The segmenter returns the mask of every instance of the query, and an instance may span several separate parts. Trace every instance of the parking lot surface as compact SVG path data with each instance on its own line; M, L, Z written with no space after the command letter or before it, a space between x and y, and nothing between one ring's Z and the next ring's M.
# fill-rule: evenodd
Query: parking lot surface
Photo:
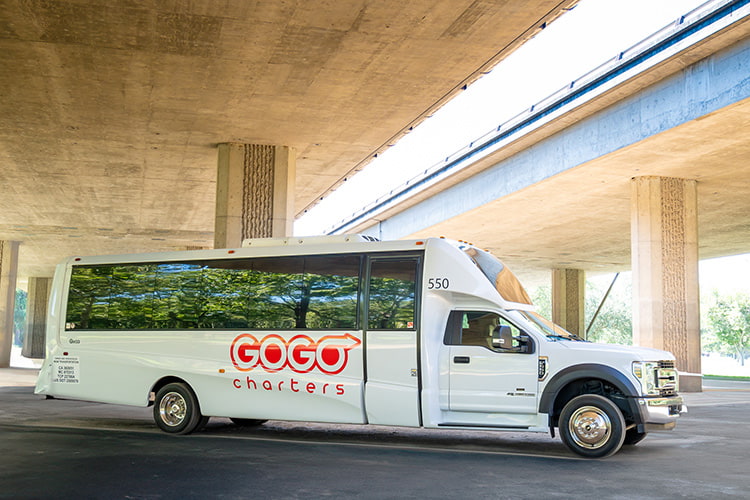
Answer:
M238 428L226 419L212 419L206 429L189 436L170 436L156 430L149 409L51 399L33 395L34 370L0 370L0 498L407 498L690 498L747 498L750 487L748 464L749 445L747 413L750 408L750 382L705 380L703 393L685 394L689 410L672 432L653 433L637 446L627 447L606 460L584 460L570 453L559 440L544 434L432 430L374 426L332 425L272 421L258 428Z

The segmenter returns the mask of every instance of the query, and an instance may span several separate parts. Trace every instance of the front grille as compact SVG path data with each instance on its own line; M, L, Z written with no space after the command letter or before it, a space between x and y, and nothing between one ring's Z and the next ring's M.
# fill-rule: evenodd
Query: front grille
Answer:
M668 397L676 395L676 388L678 375L675 369L675 364L674 360L663 360L658 362L658 367L656 371L657 382L657 386L662 397Z

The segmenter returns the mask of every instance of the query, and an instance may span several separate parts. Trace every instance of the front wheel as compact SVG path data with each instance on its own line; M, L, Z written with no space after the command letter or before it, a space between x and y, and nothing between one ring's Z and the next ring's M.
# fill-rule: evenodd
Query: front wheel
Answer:
M190 387L183 383L170 383L161 388L156 395L153 410L154 421L160 429L166 432L174 434L188 434L196 430L206 423L207 419L201 415L198 401Z
M625 422L621 410L610 400L600 395L582 395L573 399L566 404L560 415L559 428L562 441L569 449L577 454L587 458L602 458L610 456L618 451L622 446L625 436Z

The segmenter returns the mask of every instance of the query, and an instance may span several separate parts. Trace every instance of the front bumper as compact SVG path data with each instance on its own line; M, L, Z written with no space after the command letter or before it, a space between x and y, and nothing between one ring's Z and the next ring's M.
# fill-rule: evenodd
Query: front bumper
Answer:
M651 430L657 430L661 428L665 430L670 429L674 426L676 419L683 413L687 413L687 408L682 397L678 396L670 397L642 398L637 398L638 406L640 410L643 424Z

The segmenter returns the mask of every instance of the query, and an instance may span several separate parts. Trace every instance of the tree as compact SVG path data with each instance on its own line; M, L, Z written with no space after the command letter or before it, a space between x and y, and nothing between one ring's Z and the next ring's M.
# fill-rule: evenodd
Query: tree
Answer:
M717 302L708 310L708 319L711 328L720 342L728 346L744 367L744 360L750 355L750 295L739 293L731 296L723 297L715 296Z
M588 339L595 342L632 345L632 324L631 287L628 275L621 275L604 303L589 332ZM610 282L609 276L604 283L595 283L587 279L586 286L585 327L588 327ZM551 318L551 286L540 286L532 290L532 300L538 311L544 317Z
M15 299L14 322L14 334L13 343L17 346L22 346L26 328L27 292L20 290L16 290Z
M621 275L615 283L603 304L588 334L588 339L596 342L626 345L632 345L632 310L631 287L628 275L624 276ZM585 315L587 328L606 292L606 287L610 284L605 282L605 286L596 286L591 281L587 281Z

